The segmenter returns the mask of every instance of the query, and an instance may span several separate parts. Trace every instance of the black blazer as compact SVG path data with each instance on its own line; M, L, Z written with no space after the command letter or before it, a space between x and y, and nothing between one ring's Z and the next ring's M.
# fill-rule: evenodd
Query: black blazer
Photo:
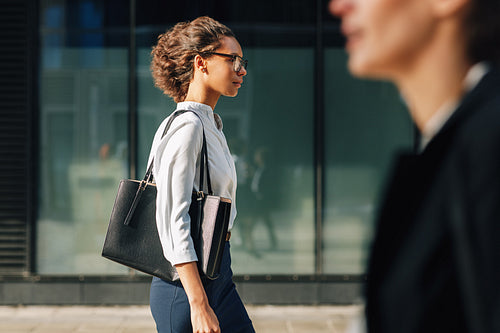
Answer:
M366 295L366 313L369 332L397 333L428 332L500 332L500 71L492 68L474 89L465 96L461 104L441 130L420 154L405 153L398 156L396 164L378 215L375 236L369 262Z

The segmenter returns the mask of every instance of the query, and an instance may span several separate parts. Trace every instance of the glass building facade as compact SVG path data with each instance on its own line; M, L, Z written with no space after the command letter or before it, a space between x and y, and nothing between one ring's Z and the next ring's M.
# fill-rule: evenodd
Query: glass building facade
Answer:
M231 241L234 276L252 280L252 276L313 277L362 277L369 249L375 209L393 153L397 148L412 146L414 130L402 100L393 86L383 82L358 80L349 75L338 22L327 11L328 1L279 0L253 1L209 0L168 1L162 0L40 0L38 6L39 27L38 100L37 194L34 272L42 276L131 276L131 270L99 257L119 179L128 177L139 178L144 174L152 138L159 123L175 109L174 102L154 87L149 68L151 49L158 35L176 23L207 14L229 26L235 33L249 62L248 74L238 96L234 98L221 97L215 111L223 118L225 133L238 169L238 213ZM256 207L250 198L257 195L266 198Z

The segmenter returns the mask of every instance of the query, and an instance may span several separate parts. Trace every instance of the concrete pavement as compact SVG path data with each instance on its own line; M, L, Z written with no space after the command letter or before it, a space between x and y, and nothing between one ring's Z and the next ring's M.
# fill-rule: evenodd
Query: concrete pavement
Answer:
M84 306L0 306L0 333L141 333L155 333L154 321L147 306L108 306L104 307ZM258 333L293 333L297 332L312 333L326 332L337 333L348 333L361 332L354 324L359 318L363 307L357 305L349 306L254 306L248 305L247 309Z

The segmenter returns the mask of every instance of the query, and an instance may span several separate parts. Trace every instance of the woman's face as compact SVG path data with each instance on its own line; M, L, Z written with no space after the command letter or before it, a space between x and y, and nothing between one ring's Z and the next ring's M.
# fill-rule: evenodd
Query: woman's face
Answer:
M239 89L243 82L243 78L247 73L246 69L242 66L238 73L234 69L234 62L232 58L214 54L207 59L207 79L206 83L208 89L221 95L233 97L237 95ZM232 37L224 37L221 41L221 45L215 52L223 54L232 55L243 56L242 50L240 45L236 39Z
M432 38L434 23L430 14L430 0L331 0L329 8L333 15L340 17L342 21L342 32L347 37L346 49L349 55L349 69L355 75L363 77L390 78L399 73L408 69L417 62L420 56L425 50Z

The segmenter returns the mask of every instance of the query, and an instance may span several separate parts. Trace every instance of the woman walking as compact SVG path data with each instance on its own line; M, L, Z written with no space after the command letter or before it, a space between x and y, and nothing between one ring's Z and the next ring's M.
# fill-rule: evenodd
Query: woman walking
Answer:
M233 282L230 264L229 241L226 242L219 279L211 280L200 276L197 265L197 258L190 232L189 208L193 189L197 190L203 131L206 137L211 184L214 194L231 199L232 203L229 231L233 224L235 216L236 170L222 128L222 120L213 111L220 96L236 96L246 74L246 61L242 57L242 49L231 30L224 25L208 17L201 17L189 22L179 23L165 33L159 36L157 45L153 48L151 69L156 86L174 99L177 104L176 110L189 110L174 119L166 135L161 137L169 117L160 125L153 141L150 158L154 158L153 174L157 184L157 226L165 257L177 270L181 281L169 281L153 278L150 294L150 306L159 333L175 332L179 333L198 332L255 332Z

